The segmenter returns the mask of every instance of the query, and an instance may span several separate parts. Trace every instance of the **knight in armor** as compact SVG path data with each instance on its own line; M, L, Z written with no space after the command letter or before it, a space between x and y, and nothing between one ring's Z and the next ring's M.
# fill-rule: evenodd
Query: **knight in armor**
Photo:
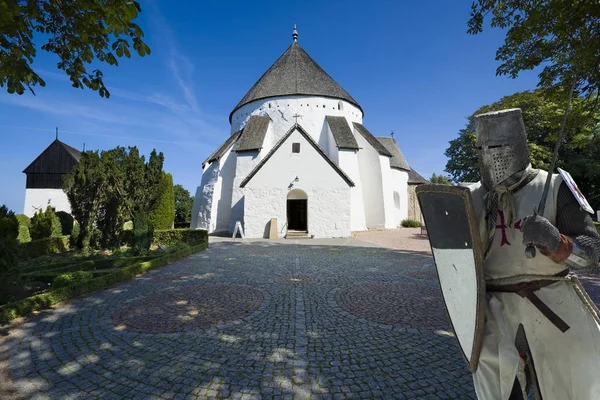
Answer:
M569 267L584 264L598 265L600 258L600 237L589 214L584 210L574 193L577 189L572 187L558 174L552 174L543 215L536 214L549 172L531 166L525 130L520 108L476 115L477 146L481 171L481 181L471 186L474 208L480 224L480 232L485 255L484 268L487 298L484 334L478 367L473 376L476 393L479 399L492 400L523 399L531 389L539 400L600 400L600 313ZM534 245L538 250L535 256L526 256L527 245Z

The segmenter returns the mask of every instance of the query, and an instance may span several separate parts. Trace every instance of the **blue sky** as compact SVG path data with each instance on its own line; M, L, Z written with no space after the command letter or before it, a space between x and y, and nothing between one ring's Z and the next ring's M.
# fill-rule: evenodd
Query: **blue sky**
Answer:
M136 145L147 156L154 147L165 154L165 170L193 194L201 179L201 162L230 134L229 113L247 91L290 44L293 22L298 24L299 44L339 83L360 103L365 112L364 124L377 136L388 135L392 130L410 165L426 178L443 171L447 160L443 154L449 143L466 124L466 117L482 106L519 91L535 89L537 74L529 71L514 79L494 75L499 62L494 60L496 50L503 42L503 31L489 29L477 36L468 35L465 30L472 0L390 1L262 1L193 1L141 0L143 11L138 21L152 50L151 56L121 59L119 67L104 66L105 82L113 94L108 100L91 91L72 88L64 73L56 69L57 56L40 51L33 66L47 82L46 88L37 87L35 96L28 92L21 96L0 91L0 131L3 139L0 148L0 202L19 213L23 212L25 176L21 171L53 141L56 126L60 139L76 148L101 149Z

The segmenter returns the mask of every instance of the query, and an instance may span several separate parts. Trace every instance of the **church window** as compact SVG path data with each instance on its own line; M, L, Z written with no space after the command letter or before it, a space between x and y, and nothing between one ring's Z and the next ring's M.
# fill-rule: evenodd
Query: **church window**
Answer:
M300 143L293 143L292 146L292 152L295 153L299 153L300 151Z
M271 103L268 103L268 107L271 108Z
M343 110L343 105L341 101L339 101L338 104L338 110L344 111Z

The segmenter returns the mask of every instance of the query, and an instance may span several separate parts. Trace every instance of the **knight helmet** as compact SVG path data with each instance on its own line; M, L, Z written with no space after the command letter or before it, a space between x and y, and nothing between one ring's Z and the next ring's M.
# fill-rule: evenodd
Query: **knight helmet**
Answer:
M498 186L511 176L526 169L530 163L530 158L526 134L521 109L515 108L475 115L476 140L477 152L479 157L481 178L484 185L490 188L494 188Z

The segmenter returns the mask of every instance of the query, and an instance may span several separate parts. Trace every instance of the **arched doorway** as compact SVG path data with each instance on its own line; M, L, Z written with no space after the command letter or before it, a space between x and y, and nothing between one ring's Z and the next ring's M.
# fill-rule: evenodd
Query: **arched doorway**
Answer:
M308 232L307 215L307 194L303 191L299 189L294 189L289 192L287 198L287 230Z

